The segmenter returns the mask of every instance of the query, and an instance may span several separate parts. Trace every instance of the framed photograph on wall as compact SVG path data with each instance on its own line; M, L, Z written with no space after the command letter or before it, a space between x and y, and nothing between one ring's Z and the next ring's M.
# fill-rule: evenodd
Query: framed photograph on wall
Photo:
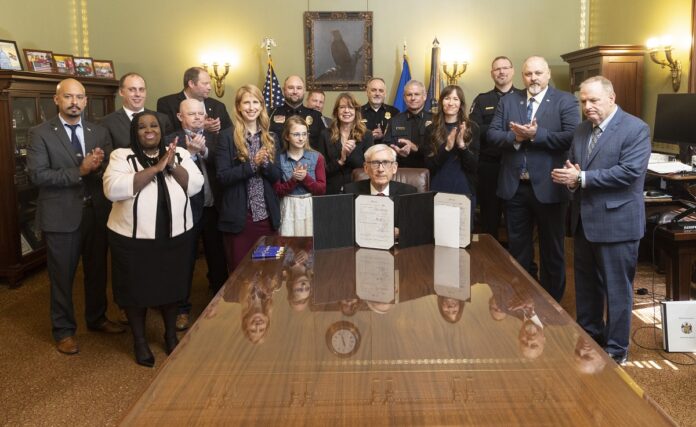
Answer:
M54 71L54 67L53 56L51 51L31 49L23 49L27 65L27 69L30 71L43 72L49 73Z
M90 57L74 57L75 73L76 76L87 77L94 77L95 75L94 70L93 59Z
M367 80L372 76L372 29L373 17L372 12L304 12L304 32L306 81L308 89L321 89L326 91L365 90Z
M0 70L11 70L20 71L23 69L18 49L15 41L5 40L0 40Z
M54 53L53 56L57 73L62 74L71 75L75 75L75 68L74 59L72 55L66 54L62 54Z
M102 60L94 59L93 63L94 67L94 70L96 77L112 79L115 79L115 75L113 63L111 60Z

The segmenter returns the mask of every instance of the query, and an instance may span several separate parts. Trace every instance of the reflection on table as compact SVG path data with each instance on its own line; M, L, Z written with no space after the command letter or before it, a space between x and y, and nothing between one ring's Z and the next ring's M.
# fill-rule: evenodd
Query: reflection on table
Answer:
M626 375L510 257L493 239L486 235L476 239L468 250L422 246L389 252L352 248L312 252L310 239L269 238L265 243L289 247L284 259L243 262L179 345L150 387L123 420L128 424L191 424L216 422L230 424L325 425L329 424L462 425L576 424L581 425L663 425L671 422Z

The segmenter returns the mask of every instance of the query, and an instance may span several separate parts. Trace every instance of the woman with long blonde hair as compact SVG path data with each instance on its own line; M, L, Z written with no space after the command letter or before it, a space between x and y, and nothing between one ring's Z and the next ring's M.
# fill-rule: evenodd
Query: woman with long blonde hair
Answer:
M362 120L359 103L351 93L341 93L336 100L333 111L333 121L330 127L322 131L319 140L319 152L325 157L326 181L326 194L335 194L340 193L343 185L352 181L351 175L353 169L362 168L364 161L364 152L373 145L372 133L368 131Z
M222 190L220 210L219 230L223 232L228 269L231 273L260 236L275 235L280 223L280 212L278 199L273 188L274 183L280 179L281 172L275 159L279 149L278 137L269 130L269 119L261 92L255 85L244 85L238 89L235 99L235 106L232 116L232 127L220 137L216 152L217 178Z

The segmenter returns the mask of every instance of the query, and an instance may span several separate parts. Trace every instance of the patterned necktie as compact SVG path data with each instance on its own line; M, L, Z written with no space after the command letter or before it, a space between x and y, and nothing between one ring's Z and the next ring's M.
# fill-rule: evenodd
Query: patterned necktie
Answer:
M78 158L82 158L84 155L83 151L82 146L78 138L76 130L80 125L79 124L71 125L67 123L64 125L71 129L71 144L74 151Z
M599 137L602 132L602 130L599 126L595 126L592 131L590 142L588 148L588 159L597 144L597 142Z
M535 99L533 97L529 99L527 107L527 121L528 123L532 121L533 113L533 106Z

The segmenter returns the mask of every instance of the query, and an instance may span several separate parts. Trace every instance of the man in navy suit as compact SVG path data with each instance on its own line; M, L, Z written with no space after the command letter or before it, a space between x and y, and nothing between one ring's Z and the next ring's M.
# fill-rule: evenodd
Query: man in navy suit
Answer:
M525 61L522 73L527 92L510 94L501 98L487 133L488 142L500 148L502 153L497 192L498 197L506 201L506 215L508 234L508 251L534 277L537 273L534 261L533 228L537 224L539 235L540 263L540 283L548 293L558 301L562 298L565 286L564 238L566 212L570 195L566 188L554 184L549 178L552 169L560 167L564 164L574 131L580 119L577 101L573 95L548 86L551 74L547 63L543 57L533 56Z
M619 363L626 362L629 339L632 302L632 284L637 263L639 242L645 231L645 212L642 192L651 149L649 126L641 120L625 112L615 104L615 96L612 83L601 75L585 80L580 87L580 100L586 120L578 127L573 139L569 158L564 167L552 170L552 178L555 183L567 186L574 191L571 220L571 230L574 234L574 251L577 322Z

